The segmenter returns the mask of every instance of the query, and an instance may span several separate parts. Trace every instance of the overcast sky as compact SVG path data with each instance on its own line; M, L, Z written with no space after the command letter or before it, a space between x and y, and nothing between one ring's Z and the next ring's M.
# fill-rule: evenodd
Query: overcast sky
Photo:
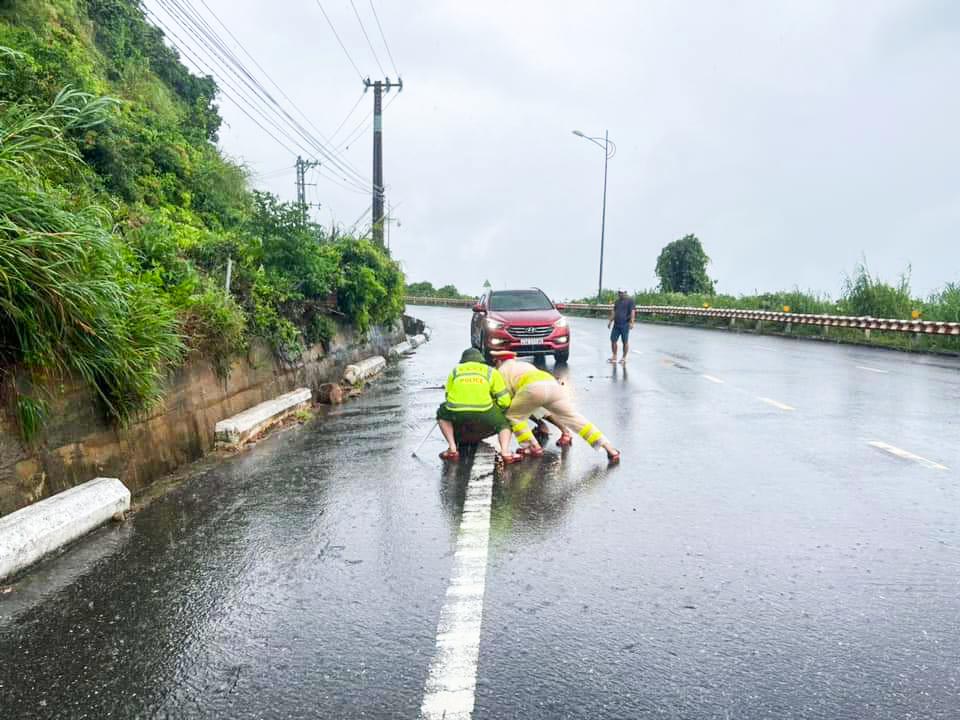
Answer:
M538 285L560 300L592 294L598 280L603 150L570 133L575 128L596 136L608 129L619 150L610 162L604 285L641 289L656 285L653 267L662 246L690 232L703 240L720 291L738 293L794 288L838 295L843 277L865 256L871 269L890 281L912 264L914 292L925 294L960 276L960 3L949 0L874 0L561 2L556 0L373 0L405 87L384 112L385 179L395 219L390 243L411 281L426 280L476 293L486 278L496 287ZM336 136L334 132L363 94L361 80L314 0L204 0L334 147L348 138L372 109L372 93L363 98ZM224 98L221 148L259 174L254 184L294 200L293 158ZM337 172L311 173L310 198L323 204L312 215L325 224L351 225L369 206L369 194L336 183ZM382 76L348 0L323 0L323 6L362 75ZM341 155L367 179L371 174L371 133L368 128ZM387 75L395 76L367 0L354 1ZM160 0L145 3L164 19Z

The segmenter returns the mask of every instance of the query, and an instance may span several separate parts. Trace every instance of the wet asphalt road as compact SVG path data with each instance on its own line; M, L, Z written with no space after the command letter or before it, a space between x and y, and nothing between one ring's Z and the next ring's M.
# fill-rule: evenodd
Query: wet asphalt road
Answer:
M960 361L702 330L640 325L626 370L609 366L604 322L574 318L568 379L582 409L623 450L623 465L612 468L582 443L508 469L494 477L473 718L957 718L960 710ZM445 376L467 342L469 312L416 307L434 330L434 340L345 407L261 442L257 447L191 479L121 525L105 528L23 578L0 602L0 718L417 718L437 646L438 623L451 576L466 487L492 473L492 450L483 447L473 465L443 469L437 432L416 460L410 453L429 428Z

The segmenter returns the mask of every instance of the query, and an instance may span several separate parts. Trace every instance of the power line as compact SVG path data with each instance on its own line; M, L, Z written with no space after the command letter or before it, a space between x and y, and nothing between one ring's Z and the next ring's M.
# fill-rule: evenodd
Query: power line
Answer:
M290 126L295 134L300 136L313 150L307 150L301 145L308 155L318 154L337 167L359 187L369 181L345 160L337 157L336 152L329 150L291 115L250 72L217 34L205 19L194 11L184 7L180 0L157 0L168 15L180 25L221 69L237 78L262 103L279 111L283 118L283 123Z
M249 104L246 106L225 90L224 86L229 87L233 91L233 87L221 81L218 88L219 93L229 100L245 115L253 122L268 136L292 155L297 155L296 151L291 149L288 145L278 138L248 111ZM168 39L172 37L177 43L171 43L178 52L189 59L194 65L202 70L206 70L211 77L216 75L208 63L199 59L190 52L184 50L185 43L162 22L158 17L147 11L147 15L166 32ZM290 138L285 134L280 132L289 142Z
M333 33L352 66L362 80L363 76L336 30L331 20L324 9L320 1L321 0L316 0L321 12L325 18Z
M356 102L340 123L330 138L332 144L333 140L349 119L363 100L366 93L364 90L360 95Z
M392 66L396 74L399 76L400 74L389 47L381 24L376 10L374 5L373 0L369 0L371 9L373 13L375 20Z
M369 122L374 112L370 110L353 130L347 135L347 139L337 146L338 151L342 150L348 146L352 141L368 128L370 124Z
M267 103L276 107L286 119L287 123L302 137L332 164L341 168L345 174L353 177L360 184L367 182L366 178L348 163L329 151L293 117L286 110L247 69L231 50L226 46L204 18L191 9L186 8L181 4L181 0L159 0L170 13L168 2L173 4L179 11L179 17L193 27L182 26L205 47L213 52L236 77ZM198 29L203 38L198 37L194 29ZM214 43L212 49L208 43Z
M202 16L182 5L180 0L158 0L162 3L170 2L179 10L181 25L184 20L193 28L182 25L198 42L222 61L227 70L231 72L264 102L277 108L286 119L286 122L320 154L332 164L339 166L346 174L351 176L360 184L367 182L365 177L348 163L339 159L325 148L323 143L318 140L295 119L290 114L248 70L232 51L223 42ZM194 29L198 29L204 38L200 38ZM208 43L214 43L212 49Z
M370 128L373 111L371 110L349 135L347 140L336 147L338 151L345 149L365 132ZM385 112L388 107L399 97L399 93L390 98L384 106L383 111Z
M199 0L203 5L219 24L236 43L244 53L264 75L284 98L285 98L313 129L319 134L320 138L330 144L330 140L324 137L323 133L314 125L307 114L303 112L270 75L232 32L229 28L209 6L205 0Z
M243 90L239 90L222 75L218 81L220 93L230 101L268 136L292 155L297 155L302 152L312 155L299 139L291 136L289 130L280 125L277 120L248 97ZM188 45L157 16L148 12L149 16L172 38L180 45L174 45L178 51L189 59L198 67L206 70L212 77L218 74L211 64L209 58L203 59L185 49ZM346 185L336 178L325 176L326 179L353 192L367 194L367 190L354 180L343 176ZM257 114L263 122L272 126L277 133L300 150L295 150L281 140L253 115L252 112Z
M363 34L365 38L377 65L380 70L381 76L385 76L386 74L366 30L363 22L355 5L354 0L349 0L352 8L360 26Z

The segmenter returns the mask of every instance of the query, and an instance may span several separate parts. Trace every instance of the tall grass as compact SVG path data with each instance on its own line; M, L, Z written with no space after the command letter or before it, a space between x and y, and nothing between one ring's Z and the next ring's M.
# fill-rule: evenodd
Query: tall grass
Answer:
M881 318L908 318L918 304L911 299L909 269L902 274L897 285L891 285L872 275L864 262L856 267L853 276L848 276L844 279L843 294L838 307L844 315L867 316Z
M35 374L76 374L95 388L109 415L122 422L160 398L167 369L180 360L183 350L175 313L162 293L136 272L122 243L113 235L107 211L95 206L74 208L67 190L50 186L51 165L65 168L80 160L66 133L102 123L114 102L65 89L48 109L38 112L16 104L0 106L0 361L7 370L18 363ZM23 430L36 431L34 412ZM20 400L21 409L32 405Z

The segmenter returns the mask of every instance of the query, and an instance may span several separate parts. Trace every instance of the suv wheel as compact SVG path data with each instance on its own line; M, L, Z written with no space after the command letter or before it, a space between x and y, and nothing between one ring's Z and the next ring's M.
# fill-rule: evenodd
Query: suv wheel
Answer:
M569 350L563 350L565 351L555 352L554 355L554 359L556 364L567 364L569 357Z

